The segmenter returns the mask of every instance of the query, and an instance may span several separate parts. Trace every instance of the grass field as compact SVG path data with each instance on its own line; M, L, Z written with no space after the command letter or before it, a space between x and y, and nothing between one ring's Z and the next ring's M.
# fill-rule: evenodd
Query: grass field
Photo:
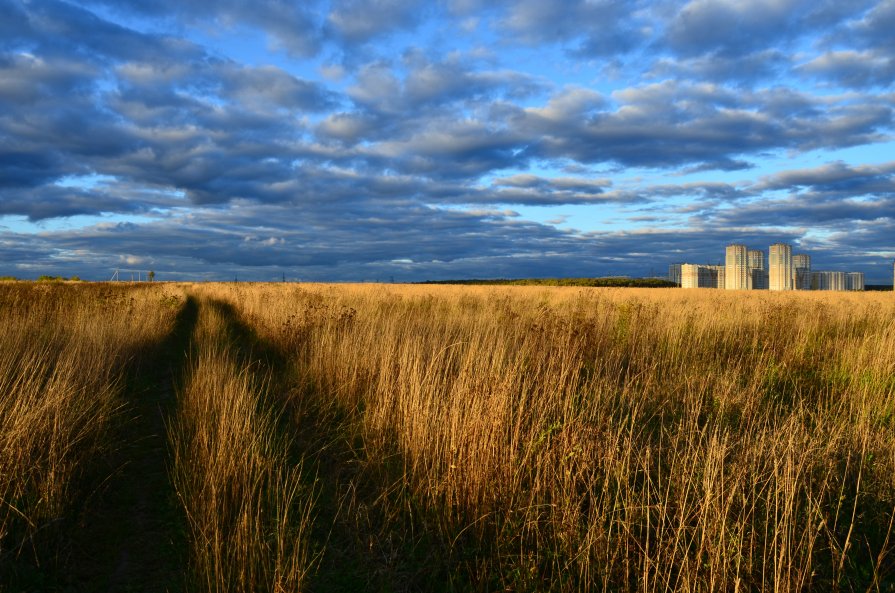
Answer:
M1 284L0 292L0 516L0 590L375 591L895 591L895 295L888 293L779 293L556 287L239 284Z

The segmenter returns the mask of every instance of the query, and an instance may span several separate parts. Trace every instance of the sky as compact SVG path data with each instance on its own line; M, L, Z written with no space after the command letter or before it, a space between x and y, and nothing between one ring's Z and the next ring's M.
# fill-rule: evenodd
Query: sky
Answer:
M230 0L0 0L0 274L32 279L44 273L107 281L116 269L154 270L158 280L422 281L443 279L665 275L670 262L719 263L730 242L761 249L780 241L812 256L813 269L865 271L867 283L891 283L895 243L895 0L604 0L582 1Z

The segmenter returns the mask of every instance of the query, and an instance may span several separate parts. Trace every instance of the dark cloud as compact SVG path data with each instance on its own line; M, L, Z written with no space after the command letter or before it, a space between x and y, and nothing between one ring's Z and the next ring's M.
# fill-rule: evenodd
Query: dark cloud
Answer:
M857 221L895 220L895 199L889 198L866 200L838 199L809 195L802 195L780 200L766 200L756 203L716 212L710 221L723 227L755 226L776 227L795 227L845 231L850 228L854 228Z
M808 190L816 193L820 192L842 194L851 196L874 195L895 195L895 162L878 165L852 166L840 161L810 169L786 171L769 176L763 179L753 187L753 191L782 190L793 192Z
M3 198L0 202L0 215L22 215L33 221L81 215L95 215L109 213L141 213L147 211L150 206L128 196L115 196L102 191L90 191L66 186L43 186L40 191L4 192Z
M48 151L36 152L30 152L5 149L0 149L0 191L16 187L38 187L56 180L62 175L61 156Z

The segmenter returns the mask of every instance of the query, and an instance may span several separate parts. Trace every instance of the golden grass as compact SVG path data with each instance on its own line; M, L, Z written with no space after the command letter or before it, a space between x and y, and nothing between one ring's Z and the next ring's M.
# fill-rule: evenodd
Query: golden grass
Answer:
M630 290L352 286L220 286L205 289L233 303L264 337L290 357L304 387L299 397L334 417L364 445L357 462L370 469L354 479L382 475L383 461L400 456L400 468L381 483L380 512L390 515L402 508L414 509L438 529L451 563L477 588L638 590L647 591L874 589L892 583L891 533L895 502L895 301L890 294L792 294Z
M176 408L169 422L173 481L188 518L195 590L336 590L348 586L384 589L690 591L892 591L895 587L895 296L885 293L740 293L717 291L508 287L211 284L126 290L13 284L0 287L0 320L8 328L0 342L0 542L5 552L66 510L73 480L96 450L110 446L107 434L116 417L123 369L144 344L157 343L171 330L176 300L161 295L171 291L191 294L199 311Z
M94 457L116 445L109 436L111 424L121 411L120 389L126 372L144 349L169 333L178 307L176 293L145 289L87 285L4 283L0 288L0 468L0 562L9 562L12 557L23 552L38 532L62 519L77 494L77 482Z
M168 430L174 454L173 481L188 518L196 589L203 591L299 591L311 565L306 532L310 525L313 496L301 482L301 464L290 463L288 444L278 429L275 403L268 394L271 375L243 353L249 347L238 343L229 319L213 303L202 301L193 341L193 352L184 386L179 395L175 418Z

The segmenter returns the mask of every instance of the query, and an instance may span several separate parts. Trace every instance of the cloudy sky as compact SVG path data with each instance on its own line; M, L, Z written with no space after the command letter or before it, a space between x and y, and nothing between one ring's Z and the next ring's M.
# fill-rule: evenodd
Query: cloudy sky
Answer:
M108 279L115 268L155 269L158 279L271 279L411 281L452 278L663 274L673 261L718 263L726 243L742 242L759 249L781 240L813 255L814 268L865 271L868 283L890 282L895 248L895 0L597 0L589 1L223 0L0 0L0 275L77 274L86 279Z

